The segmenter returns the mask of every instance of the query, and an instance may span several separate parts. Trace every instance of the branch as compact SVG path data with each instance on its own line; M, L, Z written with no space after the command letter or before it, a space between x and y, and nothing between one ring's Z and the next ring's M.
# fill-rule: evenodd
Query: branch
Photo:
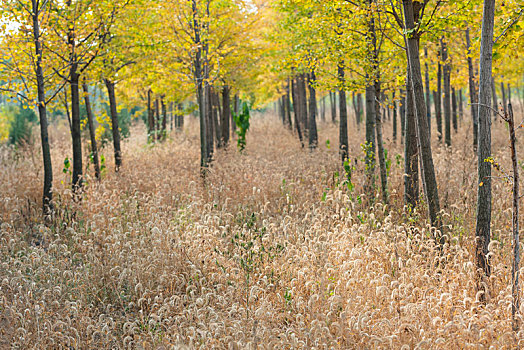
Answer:
M509 30L514 25L518 22L523 13L524 9L521 9L518 15L503 31L494 41L494 44L496 44L499 39L505 35L506 35Z

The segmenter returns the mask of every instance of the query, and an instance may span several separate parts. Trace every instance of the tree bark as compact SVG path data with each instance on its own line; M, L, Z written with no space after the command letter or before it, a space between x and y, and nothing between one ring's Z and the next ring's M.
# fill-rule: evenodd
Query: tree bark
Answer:
M440 141L442 141L443 134L442 121L442 66L440 62L441 56L442 51L440 49L439 54L439 59L437 75L437 91L435 95L434 94L435 99L434 104L435 102L435 110L437 127L438 139Z
M469 85L470 101L472 118L473 126L473 146L475 151L477 149L478 141L478 110L476 90L475 83L475 77L473 67L473 63L471 55L471 45L469 31L467 27L466 32L467 59L468 63Z
M292 130L292 126L291 111L290 92L290 85L289 78L287 79L286 88L285 99L284 101L286 109L286 114L287 124L289 129Z
M368 83L366 87L365 95L366 103L366 148L365 153L366 175L366 179L365 192L372 198L374 198L375 188L375 152L374 152L376 144L375 139L375 89L373 85Z
M428 52L427 47L424 47L425 65L425 92L427 107L427 113L428 125L430 137L431 137L431 110L430 85L429 74L428 61L427 63L428 57Z
M398 125L397 116L397 103L395 100L395 92L393 92L393 140L396 144L397 136L397 123Z
M444 93L444 108L445 130L445 143L447 146L451 146L451 87L450 83L451 73L451 66L449 61L447 43L441 38L441 47L442 61L444 62L443 71Z
M330 96L330 100L331 112L332 122L335 123L336 123L337 113L336 98L336 94L337 93L329 91Z
M512 232L512 245L513 253L512 276L512 297L513 299L512 306L513 331L517 331L519 327L518 321L516 315L520 307L519 288L519 276L520 254L519 223L519 201L520 197L519 188L519 169L516 145L515 125L512 105L510 100L508 107L508 120L510 136L510 144L513 173L513 186L512 190L513 194Z
M339 88L339 106L340 112L339 121L340 119L339 128L339 147L342 164L348 159L348 132L347 119L348 121L347 113L346 94L344 89L345 77L345 73L344 69L343 62L340 62L338 66L338 78L340 87ZM336 100L336 94L333 99Z
M407 90L406 92L401 89L400 90L400 94L401 96L399 104L400 123L401 137L401 144L405 143L404 142L405 134L405 120L406 110L407 94Z
M452 89L452 123L454 131L456 134L458 131L458 125L457 106L457 100L456 91L454 87Z
M428 127L427 122L426 106L425 102L420 64L419 49L419 39L418 34L410 34L407 38L407 44L409 61L412 78L417 126L420 155L422 158L422 168L423 180L426 198L428 202L428 210L432 226L439 230L441 229L440 208L437 183L433 161ZM405 25L408 30L415 30L415 17L412 0L403 0L403 4L405 16ZM439 234L436 238L442 245L441 237Z
M316 92L314 84L316 83L316 77L313 69L308 76L309 98L310 98L309 105L308 123L309 131L309 149L316 149L318 145L317 125L316 121L317 107L316 96Z
M200 155L201 160L200 163L202 174L206 173L202 170L208 167L208 157L209 159L207 144L207 125L206 115L207 103L203 85L204 77L202 65L202 45L200 35L200 25L198 17L197 0L192 0L192 27L194 35L193 40L196 47L195 57L193 61L194 71L194 76L197 93L197 102L199 107Z
M405 164L404 177L404 201L405 205L413 209L417 206L419 195L419 170L418 147L416 124L415 109L413 97L413 90L411 74L409 67L407 68L406 90L405 127L406 128L405 132L404 157Z
M71 98L71 128L73 152L73 176L72 178L73 192L76 193L81 189L83 180L82 151L80 119L79 98L79 78L80 76L77 71L78 67L77 63L71 64L69 80L70 78ZM75 58L72 62L76 62Z
M94 124L94 117L92 112L88 87L86 83L83 83L84 99L86 110L90 137L92 158L93 160L95 172L95 177L99 182L101 178L100 169L100 164L99 160L98 149L96 139L96 134Z
M35 73L37 84L37 92L40 129L41 142L44 170L43 201L43 211L44 215L49 215L52 211L52 184L53 180L52 165L48 133L48 126L46 102L45 91L45 82L44 73L42 67L42 52L40 32L40 21L39 23L40 10L36 1L32 1L32 8L33 40L35 51L35 55L36 59L35 64L36 66Z
M110 105L111 120L114 151L115 163L115 171L118 172L122 165L122 160L121 147L119 125L117 109L115 93L115 86L114 82L110 81L109 79L105 79L105 83L107 88ZM164 118L162 126L162 132L165 133L166 122L164 113ZM162 100L163 111L165 111L165 107Z
M478 126L478 181L476 227L476 248L477 266L482 271L485 276L489 276L491 272L490 264L488 256L488 246L490 242L491 234L490 228L491 224L491 163L484 161L491 156L491 89L492 67L493 34L494 24L495 0L485 0L483 10L480 58L479 91ZM488 293L485 289L483 293Z
M147 93L147 103L148 123L148 141L154 141L154 112L152 104L151 97L152 92L150 88Z
M224 85L222 92L222 99L223 111L221 117L221 123L223 143L224 146L227 146L229 142L229 134L230 126L231 112L230 103L231 105L230 96L230 89L228 85Z

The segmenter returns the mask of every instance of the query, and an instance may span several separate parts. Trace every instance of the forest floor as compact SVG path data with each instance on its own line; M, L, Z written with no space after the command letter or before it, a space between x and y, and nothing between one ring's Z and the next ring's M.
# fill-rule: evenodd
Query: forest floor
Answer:
M502 178L493 179L493 241L490 246L493 267L486 304L479 302L473 253L477 179L476 157L472 149L470 118L465 116L457 133L452 133L453 148L440 147L434 130L433 151L448 244L439 252L431 236L424 207L408 215L402 207L403 152L400 138L393 142L391 121L386 121L384 130L390 165L390 205L383 205L377 192L374 206L369 206L373 194L363 192L363 131L350 122L350 156L354 167L350 187L344 180L338 157L338 127L328 122L319 122L319 149L310 153L272 114L254 115L244 154L239 154L233 143L227 151L218 151L204 183L200 175L198 123L187 117L185 132L172 134L164 144L147 145L144 127L135 125L123 146L124 167L115 175L110 145L103 151L109 162L100 185L92 178L93 168L89 169L86 190L80 203L73 203L69 189L69 175L62 172L63 161L71 152L67 126L51 129L56 215L46 227L40 219L41 173L39 145L17 152L0 147L0 348L99 348L306 349L397 348L409 349L484 348L524 347L524 332L511 332L511 270L510 266L511 186ZM493 122L493 156L507 172L511 169L507 130L503 123ZM519 142L519 153L524 154L523 142Z

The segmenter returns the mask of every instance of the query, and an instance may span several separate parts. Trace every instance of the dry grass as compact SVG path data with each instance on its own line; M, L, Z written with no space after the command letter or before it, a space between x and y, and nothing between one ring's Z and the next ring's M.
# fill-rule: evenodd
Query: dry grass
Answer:
M476 191L476 157L472 153L468 118L454 139L454 148L433 147L449 243L440 254L431 241L423 208L409 217L402 209L402 166L400 142L392 143L389 122L385 130L391 165L391 206L364 207L367 198L362 193L362 138L350 124L350 154L356 164L353 176L354 192L336 183L338 130L330 124L320 124L320 149L312 153L301 149L297 141L271 116L257 116L249 133L247 150L242 156L233 149L218 153L204 185L199 175L197 123L188 121L186 131L163 145L146 146L143 127L134 127L131 138L124 146L124 169L116 176L111 163L100 186L88 177L89 186L81 203L73 203L61 162L70 151L66 129L52 130L57 212L52 224L44 227L39 216L40 176L38 151L27 151L18 156L3 148L0 153L0 348L113 348L322 349L375 348L389 349L504 348L523 347L524 333L511 333L510 247L509 230L511 212L509 186L499 179L494 182L492 268L487 305L480 304L476 294L473 244ZM494 157L508 170L507 134L503 125L494 126Z

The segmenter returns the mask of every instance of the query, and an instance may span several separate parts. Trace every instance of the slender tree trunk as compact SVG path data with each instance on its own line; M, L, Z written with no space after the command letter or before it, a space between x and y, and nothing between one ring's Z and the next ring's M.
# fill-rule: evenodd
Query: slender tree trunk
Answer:
M497 98L495 81L493 77L492 78L492 82L491 87L492 93L493 109L492 113L495 121L497 120L498 115L497 110L498 112L498 103Z
M344 88L345 78L344 63L340 62L338 66L338 78L340 86L339 91L339 106L340 112L339 121L340 119L339 128L339 147L342 164L348 159L348 130L347 119L348 121L347 113L346 94ZM334 100L336 100L336 96L334 96Z
M110 105L110 111L111 115L113 143L114 148L115 166L115 170L117 173L122 165L122 160L121 147L119 125L117 109L115 93L115 86L114 82L110 81L109 79L105 79L105 83L107 88ZM164 120L162 126L162 132L165 133L165 115ZM165 110L165 107L162 100L163 109Z
M230 103L231 105L230 96L230 89L228 85L224 85L222 92L222 99L223 111L221 121L222 132L223 142L224 146L227 146L229 142L229 134L230 126L231 112Z
M87 84L83 83L84 96L84 100L86 109L90 138L91 148L92 157L95 171L95 178L100 181L101 177L100 170L100 164L99 160L97 144L96 139L96 134L94 124L94 118L93 113L91 107L89 92Z
M454 132L457 133L458 131L458 124L457 105L457 100L456 91L454 87L452 89L452 121Z
M309 94L310 98L309 107L309 119L308 123L309 131L309 149L316 149L318 145L318 140L316 119L317 109L316 96L316 92L314 84L316 83L316 78L314 69L312 70L308 77Z
M459 116L462 124L463 115L464 111L463 110L463 101L462 88L460 88L459 91Z
M337 114L336 97L336 92L331 92L330 90L330 100L331 112L332 122L335 123L336 123Z
M395 92L393 92L393 140L396 144L397 136L397 123L398 125L397 118L397 103L395 100Z
M73 189L75 193L81 189L83 180L82 151L82 149L80 119L79 98L79 79L80 75L77 73L78 65L73 63L70 70L71 105L71 128L73 151L73 177L72 181ZM72 60L76 62L76 59Z
M239 110L240 101L238 93L234 95L234 114L238 116ZM236 124L232 115L231 120L232 130L232 134L234 137L236 130Z
M501 82L501 89L503 105L503 109L504 115L507 115L507 105L506 92L504 82Z
M297 82L298 92L298 102L300 106L300 119L302 122L302 126L304 127L304 131L307 135L309 131L308 118L308 106L307 99L306 82L306 78L304 73L299 74Z
M438 138L439 141L442 141L443 134L442 121L442 66L440 62L441 54L442 51L440 49L439 55L439 59L437 75L437 93L434 95L435 99L434 104L435 102L435 108L437 128Z
M152 92L150 88L147 93L147 101L148 125L148 141L154 140L154 113L152 105L151 96Z
M447 146L451 146L451 87L450 83L451 73L451 66L450 61L448 56L448 52L447 43L441 38L441 49L442 59L444 63L443 70L444 94L444 108L445 130L445 143Z
M440 208L437 183L433 161L428 127L427 122L426 106L425 102L420 64L419 49L419 41L418 34L410 34L407 38L407 42L409 61L411 73L415 106L419 146L422 159L422 168L423 180L426 198L428 202L428 210L432 226L441 229ZM405 25L408 30L415 30L415 18L412 0L403 0L403 4L405 16ZM437 236L437 239L442 245L441 236Z
M377 100L375 100L375 129L376 133L377 149L379 162L381 185L381 190L383 201L384 203L388 203L387 176L387 168L385 156L386 152L383 145L382 122L382 115L380 109L380 102ZM377 77L374 84L375 90L375 96L380 95L381 86L380 85L379 77Z
M289 78L287 79L286 88L285 99L284 101L286 109L286 114L287 124L289 129L292 130L292 126L291 111L290 92L290 85Z
M408 66L407 72L406 87L406 106L405 111L406 115L405 132L406 138L405 136L404 159L405 163L404 178L404 201L405 205L413 209L416 207L419 197L419 170L418 147L416 124L415 109L413 97L413 88L410 70Z
M162 118L161 140L166 140L167 136L167 110L165 102L163 97L161 97L161 102Z
M205 67L202 67L202 44L200 36L200 25L197 4L197 0L191 0L192 10L192 28L194 36L193 37L194 43L196 47L195 57L193 62L194 70L194 76L197 93L197 101L199 108L200 159L201 173L205 175L204 169L208 167L208 161L209 157L207 145L207 123L206 116L207 102L203 84L204 79L206 78L204 73Z
M491 156L491 90L493 35L495 6L495 0L485 0L483 10L480 58L478 124L479 122L478 141L478 180L476 230L476 248L477 266L482 271L485 276L489 276L491 271L488 255L488 247L491 237L491 163L484 161ZM484 293L489 292L484 289ZM485 301L485 293L483 298Z
M475 83L475 77L473 67L473 63L471 55L471 45L469 31L469 27L466 31L467 60L468 62L469 84L469 89L471 110L473 126L473 142L474 150L478 149L477 148L478 142L478 112L477 97Z
M517 331L519 327L518 321L516 315L520 307L519 288L519 276L520 254L519 223L519 201L520 197L519 188L519 169L516 145L515 125L512 105L510 101L508 108L508 120L510 136L510 143L513 173L513 202L512 225L512 239L513 258L512 271L512 299L513 297L512 307L513 330Z
M161 127L160 122L160 105L159 98L157 97L154 104L155 108L154 118L155 122L155 138L157 141L161 139L161 135L160 130Z
M429 78L428 57L428 52L427 47L424 47L425 65L425 89L427 108L427 113L428 125L430 137L431 137L431 113L430 82Z
M375 89L373 85L368 83L366 87L365 100L366 98L366 149L365 153L366 175L366 180L365 191L373 200L375 191L375 152L374 152L376 143L375 140Z
M215 140L217 149L222 148L222 144L221 127L219 123L220 117L219 113L220 111L219 105L220 101L218 94L215 90L214 87L211 91L212 97L212 104L211 108L213 128L215 135Z
M36 61L35 62L36 68L35 73L37 84L38 109L39 113L40 129L41 142L44 170L43 201L43 211L44 215L49 215L52 211L52 186L53 178L48 131L47 110L45 94L45 79L42 67L42 54L39 17L41 13L38 7L38 2L34 0L32 2L32 13L33 35Z
M405 133L406 128L405 127L406 105L407 101L407 90L405 93L401 88L400 93L401 97L400 102L400 109L399 107L400 119L401 139L401 144L403 144L404 143Z

